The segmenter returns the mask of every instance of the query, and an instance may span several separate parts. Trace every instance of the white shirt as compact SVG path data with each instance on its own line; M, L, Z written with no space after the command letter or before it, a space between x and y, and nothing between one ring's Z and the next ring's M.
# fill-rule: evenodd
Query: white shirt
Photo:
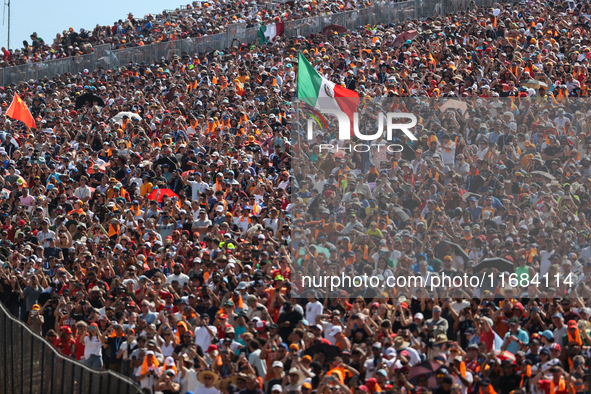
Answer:
M200 346L204 352L205 352L212 343L213 337L214 336L210 335L205 327L197 327L194 332L195 338L195 343ZM217 333L217 328L213 326L209 326L210 329L215 336Z
M101 348L102 344L100 340L96 337L92 337L86 336L84 339L85 348L84 351L84 359L88 359L89 356L94 355L101 355Z
M249 225L249 221L248 217L244 217L244 221L243 219L241 222L242 216L238 217L235 217L234 220L234 224L236 224L240 229L242 233L242 235L244 235L248 229Z
M209 387L211 388L206 388L203 386L199 388L197 392L200 394L220 394L221 392L215 386Z
M191 368L192 369L185 369L185 375L181 378L180 382L181 386L181 392L184 393L188 391L197 392L201 392L201 389L207 390L209 389L205 389L203 384L197 380L197 371Z
M49 246L49 241L46 241L46 239L53 238L55 238L55 232L51 230L46 231L48 232L39 231L37 234L37 240L41 243L42 243L44 248L50 247Z
M370 358L366 359L364 366L365 366L366 372L366 379L369 379L373 377L376 371L375 366L380 363L378 362L374 364L374 358L373 356ZM385 364L387 361L386 359L382 358L382 362Z
M461 390L462 394L467 394L467 391L468 387L464 386L464 385L458 376L454 376L454 383L455 383L459 384L462 388ZM473 381L473 376L471 372L470 371L466 371L466 375L465 377L468 382L470 382L470 386Z
M158 368L154 367L151 367L147 369L149 370L153 370L157 376L150 374L140 381L140 386L142 389L147 388L151 390L157 383L160 375L160 372ZM141 365L137 370L135 374L138 378L141 374Z
M451 306L453 310L457 313L458 313L462 310L470 306L470 302L464 300L460 303L456 302L453 302Z
M192 188L192 200L199 200L199 195L204 192L207 188L208 184L202 181L201 182L193 181L188 182L191 184Z
M264 220L263 218L263 223L264 223L266 228L272 228L274 234L276 233L278 228L279 220L278 218L274 219L269 218L265 218Z
M137 343L138 342L134 340L132 343L130 343L126 341L122 343L119 350L124 352L123 355L123 360L129 360L131 355L130 351L129 350L134 347Z
M161 337L162 342L163 342L161 347L162 353L163 356L166 357L172 356L173 352L174 353L175 344L172 340L168 346L167 346L164 340Z
M282 181L279 183L278 188L285 189L289 186L291 179L289 178L288 180Z
M550 258L554 255L554 251L550 252L544 250L540 252L540 259L541 257L540 266L540 275L543 276L547 273L551 265Z
M316 302L308 302L305 307L306 307L306 319L309 323L310 324L316 324L316 317L322 315L323 311L323 304L318 301L314 301Z
M415 365L421 363L421 359L419 354L417 350L409 346L405 350L409 353L410 357L409 363L412 365L410 366Z
M441 145L439 149L441 154L443 158L443 162L444 164L453 166L454 164L455 157L456 145L454 142L450 141L447 145Z
M259 376L264 376L267 374L267 370L266 361L261 359L260 357L261 349L257 349L257 350L251 353L249 357L249 364L250 364L258 370Z
M584 261L586 261L589 259L591 259L591 247L587 247L581 250L579 258Z
M74 192L74 196L75 196L81 199L86 198L90 198L91 196L91 188L85 185L84 187L78 187Z

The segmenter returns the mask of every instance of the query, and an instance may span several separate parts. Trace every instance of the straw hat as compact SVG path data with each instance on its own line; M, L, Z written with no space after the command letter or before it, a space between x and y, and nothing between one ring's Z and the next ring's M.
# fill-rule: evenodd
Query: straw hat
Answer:
M239 373L237 374L226 378L221 381L220 388L223 390L227 388L227 386L231 383L235 385L237 384L237 380L240 379L246 381L248 380L248 376L243 373Z
M296 383L296 385L300 385L305 379L305 377L303 373L298 369L294 368L291 368L289 371L288 375L290 375L294 374L298 375L298 379Z
M213 379L213 384L216 384L219 379L219 375L214 372L210 370L204 370L199 373L197 377L198 381L204 384L205 384L204 379L207 376L211 376Z

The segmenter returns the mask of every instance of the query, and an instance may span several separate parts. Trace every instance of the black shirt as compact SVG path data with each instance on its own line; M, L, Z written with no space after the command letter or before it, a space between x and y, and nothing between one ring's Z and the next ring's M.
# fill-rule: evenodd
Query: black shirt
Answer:
M255 390L249 390L248 388L242 389L244 390L239 391L239 394L265 394L263 391L257 388L253 389Z
M549 146L544 150L544 154L550 156L554 156L561 152L562 152L562 147L555 145L551 145L553 146ZM545 164L548 168L550 167L551 163L552 160L547 160Z
M433 392L433 394L449 394L452 392L450 391L446 391L442 386L438 386Z
M162 271L158 268L152 268L144 273L145 276L151 279L152 277L158 273L162 273Z
M503 375L499 377L500 394L508 394L519 387L521 380L521 374L514 373L510 375Z
M532 365L536 365L540 362L540 358L539 354L533 355L535 354L530 353L525 356L525 359L530 360L532 363Z
M288 338L297 325L303 318L303 316L297 310L293 310L289 313L283 313L279 316L278 321L279 329L279 333L282 338L284 342L289 342ZM285 322L289 322L291 324L287 327L282 327L281 324Z

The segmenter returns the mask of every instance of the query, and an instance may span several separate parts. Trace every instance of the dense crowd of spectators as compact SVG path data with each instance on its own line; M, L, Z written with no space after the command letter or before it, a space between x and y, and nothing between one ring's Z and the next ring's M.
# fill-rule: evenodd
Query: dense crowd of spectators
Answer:
M181 8L156 15L148 14L143 17L136 17L130 12L126 18L115 21L112 26L97 26L93 29L82 28L78 31L71 27L52 39L44 39L34 32L30 35L30 40L23 41L21 48L13 49L1 48L0 68L82 55L92 53L97 45L110 45L112 49L119 49L224 33L228 25L240 23L249 28L280 21L285 22L315 16L368 7L370 2L360 0L320 2L303 0L284 2L267 2L247 1L233 3L213 0L211 1L196 1Z
M68 357L134 378L145 392L216 394L345 394L386 393L407 394L570 394L587 392L590 337L591 249L589 244L591 113L587 108L589 48L588 2L545 3L530 1L484 9L471 8L455 14L310 37L280 37L271 45L243 46L231 52L207 52L107 70L102 69L0 87L0 104L5 111L17 92L36 118L33 130L3 115L0 120L2 304ZM295 103L298 57L300 51L323 77L359 93L362 131L372 134L378 112L407 111L417 115L416 142L395 131L393 141L377 140L368 154L346 148L363 140L336 141L337 127L332 117L318 118L313 140L306 139L307 106ZM435 277L477 275L493 278L479 286L371 286L310 289L302 277L343 274L392 278L419 276L431 284ZM379 153L377 144L403 144L402 153ZM334 4L309 2L293 14ZM176 14L188 21L199 7ZM128 40L116 31L103 40ZM195 25L181 23L181 32ZM321 149L323 143L340 149Z

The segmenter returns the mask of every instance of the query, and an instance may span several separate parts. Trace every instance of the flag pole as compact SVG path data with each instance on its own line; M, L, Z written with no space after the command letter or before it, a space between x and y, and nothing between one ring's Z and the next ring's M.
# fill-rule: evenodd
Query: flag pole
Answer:
M8 35L7 44L7 50L10 50L10 23L11 19L10 10L10 0L7 0L8 14L8 32L7 37Z

